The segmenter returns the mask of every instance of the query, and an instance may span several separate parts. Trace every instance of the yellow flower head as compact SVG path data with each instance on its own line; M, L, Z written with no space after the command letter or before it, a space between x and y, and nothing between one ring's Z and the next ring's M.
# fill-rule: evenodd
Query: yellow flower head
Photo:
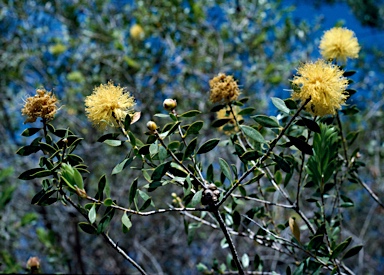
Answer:
M344 93L349 81L343 76L343 71L339 69L339 67L331 63L328 63L323 60L319 60L317 61L304 64L298 68L297 73L292 82L294 86L294 90L292 94L292 99L297 100L305 101L309 98L311 99L306 106L306 110L316 116L324 116L330 114L335 114L337 109L341 109L341 105L343 105L347 97Z
M328 60L335 59L339 60L344 63L346 62L347 58L357 58L360 48L357 38L355 36L354 32L345 28L335 27L325 32L320 42L320 52L324 59Z
M114 85L111 81L106 84L102 84L99 86L94 88L92 95L86 97L85 102L85 109L88 118L94 125L98 126L102 130L106 128L106 126L119 127L119 121L123 121L128 113L132 118L134 113L133 108L135 104L135 100L133 96L131 96L129 92L124 91L124 88Z
M227 135L238 132L239 130L238 126L237 125L235 120L240 121L244 119L241 115L237 115L240 110L240 108L236 106L233 106L232 109L236 116L236 120L235 119L229 107L222 109L216 113L217 117L217 119L231 119L225 125L220 127L219 130L224 132Z
M223 101L227 103L231 101L233 101L237 99L240 93L237 83L233 78L232 76L227 76L223 73L219 73L218 76L215 77L209 81L210 89L211 87L210 94L210 98L211 102L215 103L218 102Z
M36 89L36 95L31 97L27 98L24 106L21 111L23 116L28 116L24 123L30 123L35 122L38 117L41 117L42 119L47 121L52 120L58 109L57 105L58 101L56 97L51 93L53 92L48 92L44 89Z
M133 39L138 40L142 39L143 37L144 39L145 32L144 34L144 29L138 24L134 24L130 29L130 35Z

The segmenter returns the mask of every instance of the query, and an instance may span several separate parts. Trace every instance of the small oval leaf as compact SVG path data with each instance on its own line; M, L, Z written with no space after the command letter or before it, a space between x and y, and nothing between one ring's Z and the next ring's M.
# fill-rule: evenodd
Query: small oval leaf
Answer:
M220 139L211 139L207 141L202 145L200 147L197 151L197 154L203 154L208 152L214 149L220 141Z

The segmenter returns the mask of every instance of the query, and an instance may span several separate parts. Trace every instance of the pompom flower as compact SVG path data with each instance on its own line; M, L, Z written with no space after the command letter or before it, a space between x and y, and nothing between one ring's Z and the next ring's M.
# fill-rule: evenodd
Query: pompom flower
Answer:
M210 89L210 100L214 103L223 101L227 103L228 103L237 99L240 93L237 83L233 78L232 76L227 76L223 73L219 73L218 76L215 77L209 81Z
M119 121L124 121L127 114L134 118L134 112L133 108L135 104L135 100L133 96L131 96L129 92L125 91L121 86L115 86L111 81L106 84L102 84L99 86L94 88L93 93L85 99L85 109L88 118L94 125L103 130L108 126L119 127Z
M145 32L144 34L144 29L138 24L134 24L130 29L130 35L133 39L138 40L142 39L143 37L144 39Z
M24 123L31 123L36 121L39 116L44 120L48 121L53 119L58 109L57 105L58 101L56 97L51 93L53 92L48 92L44 89L36 89L36 95L26 99L24 107L21 111L23 116L28 116Z
M357 58L360 48L357 38L355 36L354 32L348 29L339 27L335 27L325 32L320 42L320 52L324 59L328 60L335 59L345 63L348 58Z
M345 93L348 84L348 80L343 75L343 71L339 69L339 67L331 63L328 63L323 60L320 60L304 64L298 68L297 73L292 82L294 88L291 99L305 101L310 98L309 102L305 107L307 111L317 116L324 116L329 114L334 115L339 108L344 104L347 97Z
M238 132L239 130L238 125L237 127L236 121L240 121L244 119L241 115L237 115L240 110L240 108L236 106L232 106L234 112L236 116L236 120L234 116L231 111L230 113L230 109L229 107L222 109L216 113L217 119L229 119L229 120L225 125L220 127L219 130L224 132L227 135Z

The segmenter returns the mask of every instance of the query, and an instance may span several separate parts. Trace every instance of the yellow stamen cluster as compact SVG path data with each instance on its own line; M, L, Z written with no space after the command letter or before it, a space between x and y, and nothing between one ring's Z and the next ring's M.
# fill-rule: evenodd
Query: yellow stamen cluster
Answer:
M91 122L102 130L109 126L116 127L120 127L119 122L123 122L128 113L132 118L134 113L133 108L135 104L135 100L133 96L131 96L129 92L126 92L121 86L115 86L111 81L106 84L102 84L99 86L94 88L92 95L86 97L85 102L85 109L88 118Z
M220 73L220 74L209 81L210 89L210 100L214 103L223 101L227 103L236 100L240 94L240 91L238 87L237 83L232 76L228 76L222 73Z
M334 115L339 108L344 104L347 97L345 94L345 90L348 84L348 80L343 75L343 71L339 69L339 67L331 63L328 63L323 60L320 60L304 64L298 68L297 73L292 82L294 88L291 99L305 101L310 98L309 102L306 106L306 110L316 116L324 116L329 114Z
M58 109L57 105L58 101L56 97L51 93L53 92L48 92L44 89L36 89L36 95L31 97L27 98L24 106L21 111L23 116L28 116L24 123L31 123L36 121L39 116L46 121L52 120L56 113Z
M335 27L325 32L321 40L319 48L322 55L324 59L329 60L338 60L344 63L346 62L347 58L357 58L360 48L358 41L353 31L345 28Z

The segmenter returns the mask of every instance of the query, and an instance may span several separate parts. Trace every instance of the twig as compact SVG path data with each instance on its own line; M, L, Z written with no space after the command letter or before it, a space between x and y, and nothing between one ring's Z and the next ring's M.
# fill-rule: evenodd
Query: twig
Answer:
M245 172L244 173L238 180L225 194L221 201L220 201L214 206L218 207L224 203L224 202L231 194L241 183L245 178L255 170L258 166L259 165L265 161L276 145L277 143L282 137L285 133L287 129L288 129L299 114L304 108L308 103L310 100L310 98L308 98L297 111L292 117L285 127L284 127L280 133L270 144L269 148L265 154L260 158L258 160L254 165Z
M124 211L130 214L133 214L141 216L147 216L164 213L167 212L172 212L191 211L208 211L208 209L206 208L190 208L182 207L176 208L160 209L146 212L142 212L126 208L123 207L118 205L113 204L109 206L118 210ZM102 204L103 202L87 195L86 198L87 199L98 204Z
M135 267L140 273L145 275L147 274L143 268L130 257L129 256L126 252L117 245L106 233L102 232L101 234L104 238L110 245L113 248ZM81 214L86 218L89 223L89 221L88 216L80 210L78 206L66 195L64 191L60 189L60 193L65 199L67 201Z
M195 174L190 171L174 154L171 150L168 149L168 148L161 137L160 136L156 129L154 133L157 139L167 151L176 162L186 171L205 189L207 189L207 185L201 180L195 176Z
M233 258L233 259L238 270L238 274L243 275L245 274L240 262L239 257L230 235L224 222L222 218L218 209L215 209L213 212L219 224L221 229L225 236L227 242L231 251Z
M365 182L360 179L356 173L355 171L353 174L361 185L365 188L373 199L383 208L384 208L384 205L379 198L370 188Z
M345 160L346 162L345 166L347 167L349 166L349 162L347 153L346 140L344 136L343 130L339 114L337 111L336 115L338 126L339 127L342 140L343 149L344 153Z

